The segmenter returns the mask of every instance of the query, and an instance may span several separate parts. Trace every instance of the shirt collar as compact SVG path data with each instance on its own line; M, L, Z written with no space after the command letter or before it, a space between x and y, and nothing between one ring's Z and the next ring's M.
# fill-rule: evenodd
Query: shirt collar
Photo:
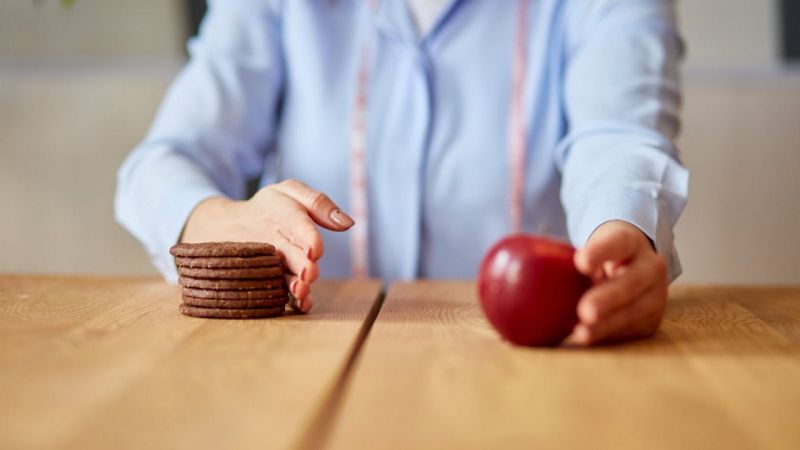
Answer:
M377 0L378 4L377 11L375 11L375 24L377 29L382 33L388 36L394 37L406 41L417 42L422 40L428 36L421 37L417 30L412 17L405 0ZM451 14L453 9L464 0L448 0L438 19L431 29L429 35L439 28L442 22Z

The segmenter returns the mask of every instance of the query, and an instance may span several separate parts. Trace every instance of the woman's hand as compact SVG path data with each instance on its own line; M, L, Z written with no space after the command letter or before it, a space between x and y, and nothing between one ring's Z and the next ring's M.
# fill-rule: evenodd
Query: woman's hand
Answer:
M222 197L213 197L202 202L194 209L186 224L180 241L189 243L226 241L239 242L267 242L273 244L284 257L289 273L285 278L290 291L297 301L292 307L303 312L308 312L314 304L310 292L310 285L319 275L318 260L324 253L324 244L315 223L333 231L345 231L354 225L353 220L339 209L326 195L314 190L297 180L287 180L263 188L247 201L235 201Z
M578 344L585 345L606 341L648 336L656 332L661 322L666 306L668 279L665 259L655 252L650 241L637 227L622 221L610 221L598 227L588 240L586 247L576 252L574 259L575 266L582 273L593 278L595 285L584 294L577 307L580 322L573 331L572 341Z

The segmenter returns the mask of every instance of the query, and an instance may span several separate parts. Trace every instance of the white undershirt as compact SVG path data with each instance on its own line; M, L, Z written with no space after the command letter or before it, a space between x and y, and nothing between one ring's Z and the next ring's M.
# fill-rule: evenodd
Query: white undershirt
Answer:
M421 34L424 35L428 33L441 12L445 4L449 0L407 0L408 5L414 19Z

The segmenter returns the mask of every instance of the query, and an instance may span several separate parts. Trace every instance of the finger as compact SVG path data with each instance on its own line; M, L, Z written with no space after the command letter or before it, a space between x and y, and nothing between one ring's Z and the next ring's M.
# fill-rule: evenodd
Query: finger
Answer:
M298 299L290 295L290 299L289 303L293 310L299 313L308 313L314 305L314 301L310 293L303 299Z
M324 250L324 245L322 237L314 223L305 214L293 214L286 217L278 230L287 240L304 251L307 258L313 261L315 261L322 257Z
M603 273L607 278L611 278L615 276L615 275L619 269L625 267L625 264L620 263L613 261L607 261L602 263L599 271Z
M617 311L612 315L597 323L586 327L588 334L587 342L592 343L648 335L655 332L663 314L665 305L666 295L662 290L661 286L657 286L644 294L640 299Z
M309 283L315 279L319 273L318 266L313 260L309 259L305 251L293 244L284 236L280 233L276 233L274 238L271 241L282 255L284 260L285 265L291 274L297 275L299 279Z
M587 243L586 247L577 251L574 256L574 263L579 272L588 275L593 273L607 261L618 262L625 262L634 255L638 247L639 239L632 233L639 232L628 227L602 226L596 230Z
M277 192L275 197L269 200L279 212L280 221L273 218L266 219L272 226L277 228L279 234L293 244L303 250L308 258L315 261L322 257L324 250L324 243L318 229L310 217L305 207L300 204L294 199L281 192Z
M348 229L354 225L354 221L324 194L309 187L303 183L297 180L290 179L274 185L272 185L273 189L286 195L299 203L306 208L310 217L318 224L333 231L343 231Z
M309 312L313 308L314 302L310 294L303 299L298 299L289 293L289 304L292 309L296 312L305 314Z
M292 309L293 310L297 312L301 312L298 300L290 293L287 294L288 298L288 304Z
M298 302L298 306L300 306L301 301L310 294L310 286L300 280L298 276L292 275L287 275L285 276L289 292Z
M591 335L588 326L579 323L575 327L571 335L566 340L572 343L579 345L588 345L591 343L590 339Z
M303 301L301 305L301 311L305 313L307 313L313 308L314 304L314 300L312 294L309 293L303 300Z
M288 304L293 310L299 313L308 313L313 306L314 303L309 292L304 298L300 298L296 297L290 292L288 295L289 300Z
M598 284L608 279L608 276L603 268L598 268L590 277L592 281L593 284Z
M614 272L615 277L600 283L589 289L583 296L579 302L577 311L581 322L590 325L599 321L638 298L644 292L660 280L656 277L656 273L652 270L651 265L644 261L639 261L627 266L620 267Z
M297 277L293 275L288 274L283 277L285 278L288 291L287 298L288 296L288 304L292 309L297 312L302 312L298 298L293 294L292 289L294 287L296 291L296 281Z

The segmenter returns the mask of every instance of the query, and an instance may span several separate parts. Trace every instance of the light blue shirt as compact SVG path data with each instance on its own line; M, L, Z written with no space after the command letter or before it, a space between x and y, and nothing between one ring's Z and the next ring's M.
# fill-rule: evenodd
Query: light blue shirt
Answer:
M117 220L142 242L154 264L169 280L177 277L168 249L176 242L191 210L204 199L221 194L237 199L245 198L247 180L258 178L261 186L294 177L327 194L345 210L349 210L349 168L356 79L362 45L369 38L371 45L367 146L370 275L389 281L418 277L473 278L483 253L510 230L509 201L508 127L517 2L510 0L450 0L427 35L419 36L404 0L381 0L374 14L365 0L212 0L198 37L190 41L190 60L172 85L148 134L120 168L116 205ZM680 165L673 140L679 128L679 64L683 51L672 0L530 0L527 77L524 82L525 119L527 128L523 228L530 233L545 230L580 247L600 224L613 219L628 221L642 230L668 260L671 279L681 272L671 232L687 200L688 172ZM326 251L320 263L323 277L350 276L350 234L323 231Z

